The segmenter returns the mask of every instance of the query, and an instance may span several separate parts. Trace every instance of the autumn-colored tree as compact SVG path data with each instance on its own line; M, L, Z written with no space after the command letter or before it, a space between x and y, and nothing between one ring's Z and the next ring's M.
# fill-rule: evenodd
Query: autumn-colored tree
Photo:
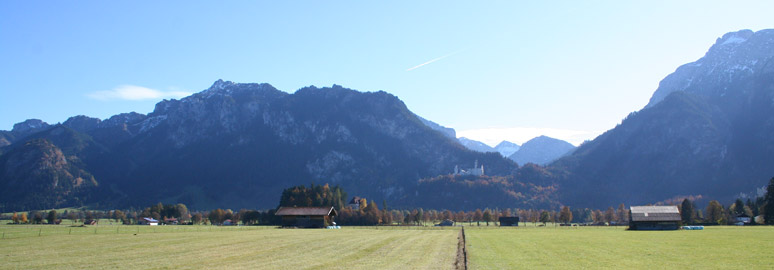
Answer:
M372 200L365 209L364 211L365 215L365 223L369 225L375 225L381 223L381 214L376 203Z
M451 211L447 210L446 210L444 211L443 212L443 218L444 220L448 219L449 220L453 220L454 218L453 213Z
M12 216L12 223L14 224L18 224L19 222L19 218L16 212L14 212Z
M723 206L717 201L716 200L711 200L706 208L705 215L708 222L716 223L721 224L725 223L724 210Z
M501 213L501 216L506 217L512 217L513 215L511 211L512 210L508 208L504 208Z
M611 207L610 207L605 211L604 216L604 222L608 223L609 224L613 221L615 220L615 210Z
M599 224L604 222L604 217L603 213L599 210L594 210L592 213L592 220L594 224Z
M25 213L24 211L21 215L20 221L23 225L24 224L28 223L28 219L26 211Z
M210 224L217 225L218 225L222 224L225 219L226 213L227 212L221 209L211 210L208 216L208 218L210 222Z
M476 209L473 215L473 220L478 222L482 221L483 217L483 213L481 209Z
M126 219L126 215L123 211L119 210L115 210L114 212L113 210L113 218L114 218L116 222L124 221Z
M540 222L541 214L544 211L540 210L533 210L533 217L534 223L536 223Z
M391 212L389 211L382 211L382 215L381 220L382 218L382 223L388 225L392 225L393 221L393 216Z
M200 224L202 222L203 218L202 214L197 212L192 217L192 223L195 224Z
M572 214L572 212L568 206L563 206L561 210L559 216L560 214L559 219L562 223L567 224L571 222L573 217Z
M365 198L361 198L359 202L359 210L363 210L367 207L367 203L368 204L366 199Z
M460 211L456 213L455 213L454 217L454 221L457 222L461 222L465 221L465 215L464 211Z

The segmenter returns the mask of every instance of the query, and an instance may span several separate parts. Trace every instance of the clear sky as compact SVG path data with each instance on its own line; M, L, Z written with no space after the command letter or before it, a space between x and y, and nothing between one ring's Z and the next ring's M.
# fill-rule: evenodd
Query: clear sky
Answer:
M681 65L699 59L723 33L745 29L759 30L774 27L774 1L298 1L5 1L0 4L0 130L10 130L13 124L33 117L55 124L77 114L103 118L123 112L151 113L155 103L165 98L177 98L208 88L217 78L237 82L265 82L291 93L302 87L340 85L362 91L386 91L400 97L412 111L428 119L457 130L458 134L493 145L504 139L519 143L541 134L564 139L576 145L611 128L631 112L643 108L661 79Z

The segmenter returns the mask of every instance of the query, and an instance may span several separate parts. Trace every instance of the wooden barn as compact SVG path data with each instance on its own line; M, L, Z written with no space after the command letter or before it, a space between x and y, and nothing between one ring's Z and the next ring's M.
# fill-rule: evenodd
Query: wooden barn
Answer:
M332 225L333 219L337 214L337 213L334 207L330 206L331 207L281 207L276 211L275 215L282 217L282 227L313 228L324 228Z
M518 226L519 222L519 217L499 217L499 220L500 226Z
M676 230L680 228L681 222L681 217L677 206L632 206L630 209L630 221L629 230Z

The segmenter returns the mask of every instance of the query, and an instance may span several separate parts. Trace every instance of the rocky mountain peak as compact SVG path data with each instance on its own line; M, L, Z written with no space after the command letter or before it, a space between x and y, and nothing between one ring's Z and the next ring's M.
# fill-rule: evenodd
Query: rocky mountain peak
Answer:
M72 129L76 130L80 132L84 132L92 130L98 127L102 121L98 118L94 118L82 115L81 115L71 117L63 123L63 125Z
M728 33L717 39L715 43L704 56L697 61L680 66L676 71L662 80L646 107L651 107L675 91L682 91L712 98L733 98L741 95L739 87L730 87L740 81L744 81L754 76L762 74L767 65L774 56L774 29L756 31L744 30Z
M28 133L35 130L49 127L50 125L47 123L39 119L28 119L26 121L14 124L12 131L13 132L23 134Z
M520 149L520 145L507 141L501 141L494 149L501 153L504 157L509 157Z
M112 127L119 126L125 124L133 124L139 122L143 120L148 116L135 112L131 112L129 113L123 113L115 115L104 121L100 123L100 127Z

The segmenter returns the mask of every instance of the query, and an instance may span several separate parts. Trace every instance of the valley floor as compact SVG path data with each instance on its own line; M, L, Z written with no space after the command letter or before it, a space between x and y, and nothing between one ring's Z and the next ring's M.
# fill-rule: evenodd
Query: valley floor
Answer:
M454 269L460 227L345 227L339 230L309 229L277 229L270 227L164 226L138 226L104 225L85 227L41 225L0 225L0 232L4 234L0 240L0 269L71 269L94 268L167 269L171 268L290 269ZM701 231L627 231L622 227L523 227L465 226L470 269L567 269L590 268L635 269L774 269L774 226L743 227L707 227Z
M216 227L212 232L205 226L158 226L155 233L148 227L140 227L140 233L131 232L139 226L107 226L98 230L96 234L88 234L88 229L69 235L65 227L59 232L45 232L55 226L37 225L43 229L43 236L37 237L38 230L31 228L32 235L0 240L0 269L92 269L96 268L153 269L209 269L216 268L241 269L453 269L456 256L458 230L384 230L352 228L336 230L314 229L285 229L242 227L247 229ZM0 226L0 230L21 230L8 226ZM174 232L174 227L190 230ZM202 227L194 231L190 227Z
M571 269L594 268L622 269L774 269L774 226L739 227L725 226L711 226L699 231L682 230L676 231L626 231L624 227L549 227L540 228L529 227L511 228L496 228L482 229L466 227L470 269Z

